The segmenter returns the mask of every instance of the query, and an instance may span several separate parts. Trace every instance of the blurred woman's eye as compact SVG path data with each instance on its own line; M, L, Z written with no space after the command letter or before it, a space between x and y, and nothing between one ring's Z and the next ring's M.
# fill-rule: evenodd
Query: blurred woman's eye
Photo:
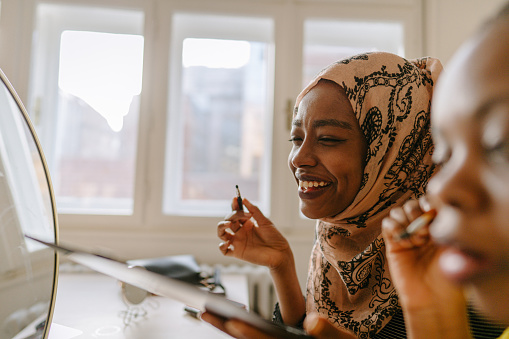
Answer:
M507 141L504 141L489 147L485 151L488 158L491 162L499 164L504 164L509 163L509 141L505 140Z
M486 117L482 129L481 144L487 160L493 163L504 164L509 163L509 108L506 101L502 101L489 109L486 113Z

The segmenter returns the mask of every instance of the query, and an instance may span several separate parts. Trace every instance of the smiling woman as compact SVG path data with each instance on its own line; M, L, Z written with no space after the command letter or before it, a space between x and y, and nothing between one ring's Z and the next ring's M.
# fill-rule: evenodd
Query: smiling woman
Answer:
M390 206L401 206L408 198L422 196L428 180L435 170L431 160L433 145L431 141L429 111L434 83L442 68L439 60L428 58L410 61L393 54L380 52L359 55L334 63L322 71L298 96L295 107L291 135L292 149L289 156L289 166L297 183L301 210L304 215L317 220L315 245L311 255L306 299L302 296L295 272L293 253L286 240L271 222L249 201L243 200L256 223L240 213L218 224L218 235L225 242L219 246L223 254L269 267L275 284L279 305L274 318L289 325L299 325L306 314L319 313L345 335L345 329L362 338L406 338L403 317L387 265L381 233L381 220L388 215Z

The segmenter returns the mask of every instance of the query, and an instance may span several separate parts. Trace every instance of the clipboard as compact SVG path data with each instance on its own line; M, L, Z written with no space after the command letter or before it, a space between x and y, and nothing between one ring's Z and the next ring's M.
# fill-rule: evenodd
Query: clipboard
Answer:
M80 264L100 273L110 276L128 284L138 287L156 295L167 297L202 311L206 311L222 318L240 320L268 334L284 339L313 339L304 330L290 326L273 323L229 300L222 296L207 292L194 285L134 266L130 267L127 263L103 255L90 252L86 250L74 248L67 246L58 245L25 235L26 238L36 241L62 253L65 257L74 262Z

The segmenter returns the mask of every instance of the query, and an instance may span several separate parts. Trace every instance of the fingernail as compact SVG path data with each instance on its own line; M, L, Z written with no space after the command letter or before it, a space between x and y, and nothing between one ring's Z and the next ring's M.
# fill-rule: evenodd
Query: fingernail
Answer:
M229 250L233 251L234 249L234 247L231 243L228 247Z
M243 337L243 335L239 329L237 327L235 322L233 321L226 321L224 324L224 326L227 332L228 333L232 336L234 337L241 338Z

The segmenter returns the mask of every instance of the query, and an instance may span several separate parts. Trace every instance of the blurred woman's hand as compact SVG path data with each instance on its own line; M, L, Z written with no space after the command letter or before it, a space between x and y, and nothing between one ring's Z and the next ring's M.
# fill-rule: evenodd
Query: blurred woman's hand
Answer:
M405 316L405 320L409 337L414 338L470 338L469 334L465 297L461 288L453 284L445 278L439 269L438 264L439 255L442 249L432 239L429 232L429 223L411 235L401 236L412 222L424 213L418 201L410 201L401 207L392 209L389 217L384 219L382 223L382 234L385 241L388 261L392 280L395 285Z

